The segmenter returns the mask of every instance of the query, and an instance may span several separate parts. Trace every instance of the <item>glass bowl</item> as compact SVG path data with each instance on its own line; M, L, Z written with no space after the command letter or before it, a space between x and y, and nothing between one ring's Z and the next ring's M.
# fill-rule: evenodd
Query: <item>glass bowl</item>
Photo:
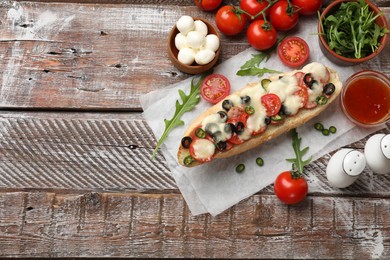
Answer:
M347 79L343 87L340 98L341 98L341 108L348 119L357 125L364 127L372 127L384 124L390 120L390 80L387 76L380 72L371 70L364 70L354 74Z

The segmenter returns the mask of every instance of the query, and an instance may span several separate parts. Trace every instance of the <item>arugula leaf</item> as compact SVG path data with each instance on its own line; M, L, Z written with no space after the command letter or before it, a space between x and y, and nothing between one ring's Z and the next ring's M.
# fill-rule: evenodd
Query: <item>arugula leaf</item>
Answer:
M174 115L170 120L164 119L165 129L157 144L157 145L153 152L151 160L152 158L153 160L158 150L167 137L170 132L176 127L184 125L184 121L181 120L181 116L185 113L192 110L200 101L201 98L200 93L200 86L202 82L206 75L202 75L196 83L194 81L194 77L191 82L191 87L190 92L187 96L183 90L179 89L178 92L182 103L178 100L176 100L176 109Z
M236 75L241 76L256 76L261 77L266 73L282 73L282 72L266 68L250 67L252 68L244 69L237 71Z
M259 66L262 61L265 60L265 62L269 60L271 52L260 52L257 54L252 54L252 58L247 61L246 62L245 64L240 67L240 69L248 69L257 66Z
M293 172L296 168L299 174L303 174L303 168L311 162L312 158L312 156L311 155L309 159L303 161L303 156L306 154L309 149L309 147L305 147L302 151L300 147L301 143L301 138L299 138L296 129L292 129L291 132L293 143L292 143L296 158L285 159L287 160L287 161L292 163L293 165Z
M282 72L266 68L259 68L260 65L263 61L266 62L268 61L271 55L272 51L276 49L277 45L282 41L284 37L278 39L276 43L269 49L265 51L260 51L256 54L252 54L252 58L247 61L241 66L239 71L235 75L242 76L256 76L261 77L266 73L280 73Z
M340 55L351 58L362 58L368 56L377 49L378 49L380 44L379 39L389 32L385 27L381 28L375 23L375 19L384 13L373 14L368 5L364 0L361 0L357 2L346 2L341 4L338 10L332 14L327 16L321 23L323 35L330 48Z

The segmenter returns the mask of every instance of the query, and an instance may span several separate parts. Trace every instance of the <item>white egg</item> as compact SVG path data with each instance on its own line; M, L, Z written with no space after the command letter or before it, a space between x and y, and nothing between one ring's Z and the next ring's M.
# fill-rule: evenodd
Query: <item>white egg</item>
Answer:
M176 21L176 26L180 33L187 35L187 33L193 30L194 30L195 26L193 18L190 16L181 16L177 22Z
M220 45L220 42L218 37L214 34L210 34L206 36L205 42L201 48L202 49L207 49L211 50L215 52L217 51Z
M326 174L329 184L335 187L340 188L344 188L349 186L355 182L363 171L366 165L366 161L363 153L352 149L339 149L331 158L328 163L326 170Z
M196 53L195 56L195 62L200 65L204 65L209 63L213 60L215 56L215 52L212 51L208 49L204 49L206 50L201 50Z
M180 62L184 64L189 65L190 65L194 62L195 58L195 51L193 49L189 48L183 48L179 51L178 56L179 63Z
M189 47L189 45L187 41L187 37L181 33L178 33L175 37L175 45L178 50L181 50L182 48Z
M373 172L380 174L390 173L390 134L387 135L383 134L375 134L368 139L365 145L364 152L369 168L371 168Z
M197 21L194 21L195 28L194 29L195 31L199 31L200 32L205 36L208 34L208 30L207 26L204 22L200 20L195 20Z
M198 49L202 46L205 41L205 37L201 32L197 31L190 31L187 35L187 41L190 47L194 49Z

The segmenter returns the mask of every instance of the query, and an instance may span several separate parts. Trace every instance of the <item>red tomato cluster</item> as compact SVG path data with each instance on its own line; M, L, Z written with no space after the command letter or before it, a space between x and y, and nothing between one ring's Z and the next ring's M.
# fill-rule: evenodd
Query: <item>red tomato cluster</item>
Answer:
M277 31L289 31L297 25L300 15L311 15L316 13L322 5L323 0L241 0L239 8L231 5L226 5L219 8L215 18L218 29L224 34L230 36L239 34L244 30L248 21L250 22L246 34L249 44L254 48L258 50L265 50L270 48L277 42ZM208 11L213 10L218 8L222 1L220 0L195 0L196 5L204 10Z

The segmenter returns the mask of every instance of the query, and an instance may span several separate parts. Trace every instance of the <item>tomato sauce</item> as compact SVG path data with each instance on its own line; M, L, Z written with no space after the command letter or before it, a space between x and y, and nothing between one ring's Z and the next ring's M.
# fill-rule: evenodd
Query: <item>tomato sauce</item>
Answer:
M360 77L351 82L343 97L343 103L348 114L357 121L364 124L373 124L382 122L389 117L390 109L390 87L384 82L377 78L369 77Z

